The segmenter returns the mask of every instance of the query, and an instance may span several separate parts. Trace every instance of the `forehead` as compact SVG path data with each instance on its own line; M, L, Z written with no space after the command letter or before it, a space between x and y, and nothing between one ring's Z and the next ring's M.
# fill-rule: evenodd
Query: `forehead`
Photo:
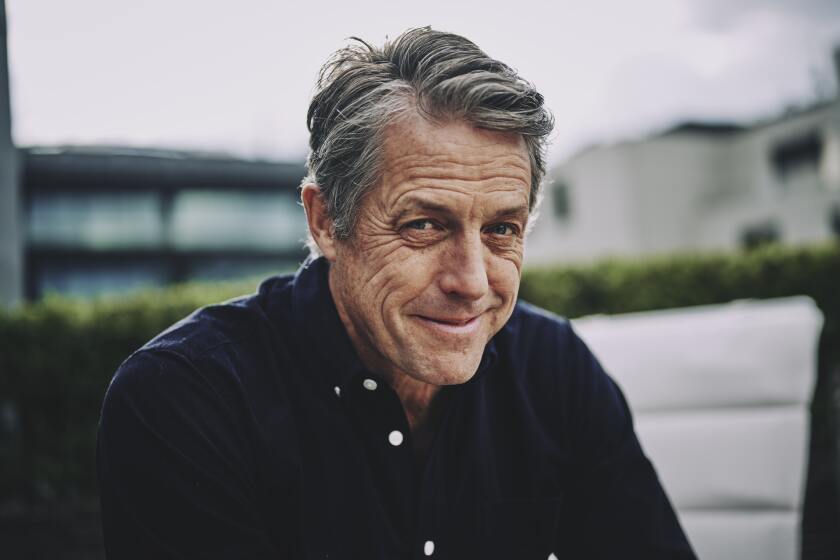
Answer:
M467 122L456 120L434 123L415 115L404 118L388 127L385 132L380 191L381 197L393 204L412 191L423 191L432 195L472 197L482 195L524 198L526 205L530 195L531 169L526 145L520 134L491 131L476 128Z

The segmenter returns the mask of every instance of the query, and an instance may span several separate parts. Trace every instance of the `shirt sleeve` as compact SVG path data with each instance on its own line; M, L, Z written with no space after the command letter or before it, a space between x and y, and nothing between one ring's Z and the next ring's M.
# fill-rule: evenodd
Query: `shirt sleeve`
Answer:
M580 537L573 557L596 559L618 558L673 559L696 559L652 464L643 452L634 430L631 412L619 387L604 370L583 341L573 331L570 352L574 379L572 401L574 424L574 441L579 483L572 491L576 534Z
M220 395L219 388L193 368L189 362L174 355L144 351L134 355L121 366L107 391L99 425L97 455L106 556L110 559L221 558L263 559L280 557L262 527L255 498L254 471L239 411Z

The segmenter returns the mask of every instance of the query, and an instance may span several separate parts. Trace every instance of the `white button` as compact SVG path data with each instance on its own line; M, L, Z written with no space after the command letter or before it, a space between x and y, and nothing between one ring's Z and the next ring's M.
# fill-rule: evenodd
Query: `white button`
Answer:
M399 431L395 430L390 432L388 438L389 442L394 446L400 446L403 441L403 434Z
M424 547L424 552L425 556L432 556L434 552L435 546L434 542L430 540L429 540L425 542Z
M340 397L341 393L340 387L339 386L335 386L334 389L336 395Z
M363 382L363 386L367 389L371 391L373 391L377 389L377 384L375 380L369 378L365 378Z
M557 556L553 553L550 553L548 557L548 560L558 560Z

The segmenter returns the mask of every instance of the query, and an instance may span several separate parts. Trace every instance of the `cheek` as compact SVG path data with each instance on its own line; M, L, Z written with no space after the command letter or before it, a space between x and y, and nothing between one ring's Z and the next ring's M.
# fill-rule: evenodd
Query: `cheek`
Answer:
M520 263L505 259L497 259L491 264L491 268L488 272L488 279L493 290L496 294L504 300L507 305L511 308L517 297L520 280Z
M389 310L393 312L401 309L404 305L421 296L433 284L436 267L431 252L427 252L405 249L398 257L385 264L377 276L381 279L381 285Z
M418 251L403 247L390 252L383 257L375 258L371 253L360 266L365 277L359 279L359 296L364 300L357 303L367 308L369 312L380 315L385 322L400 314L404 306L425 292L434 279L434 257L431 252Z

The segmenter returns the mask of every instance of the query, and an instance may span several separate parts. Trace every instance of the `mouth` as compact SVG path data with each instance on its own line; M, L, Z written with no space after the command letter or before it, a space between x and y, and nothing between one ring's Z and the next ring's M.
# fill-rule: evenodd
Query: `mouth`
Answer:
M480 324L481 314L470 317L465 317L461 318L453 317L431 317L419 315L415 316L422 324L436 332L448 334L455 334L462 335L471 334L477 331Z

